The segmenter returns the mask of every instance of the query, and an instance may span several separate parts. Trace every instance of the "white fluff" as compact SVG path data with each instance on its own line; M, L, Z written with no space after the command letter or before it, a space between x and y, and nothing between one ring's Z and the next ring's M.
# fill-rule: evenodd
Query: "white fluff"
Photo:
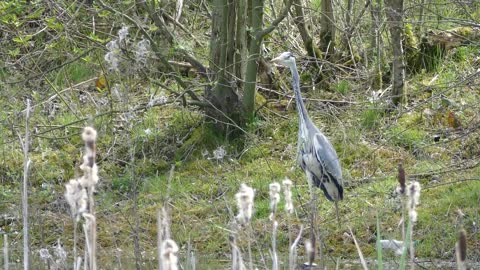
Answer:
M283 186L284 193L285 199L285 209L286 213L291 214L294 212L294 208L292 198L291 188L292 186L292 181L287 178L282 182Z
M79 215L85 212L87 207L87 195L86 191L79 180L80 179L72 179L65 185L66 189L65 194L65 198L71 209L72 216L76 217L78 219Z
M179 250L178 245L173 240L169 239L163 241L161 247L161 251L162 269L165 270L178 270L178 259L177 255L176 255Z
M91 127L85 127L83 132L82 135L82 140L86 142L94 142L96 141L97 133L95 129Z
M240 224L244 225L250 222L253 213L254 193L254 189L250 187L243 183L242 183L239 191L235 196L237 201L237 205L239 212L237 216L237 219Z

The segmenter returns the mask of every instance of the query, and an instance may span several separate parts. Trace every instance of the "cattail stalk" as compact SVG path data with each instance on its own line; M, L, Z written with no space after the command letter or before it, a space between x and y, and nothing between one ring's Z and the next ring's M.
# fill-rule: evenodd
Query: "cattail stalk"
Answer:
M174 174L175 169L175 165L172 165L170 169L168 178L167 187L167 192L163 207L158 210L157 217L157 234L158 262L158 266L160 270L162 269L162 245L163 241L171 238L169 217L168 212L168 207L170 203L171 184Z
M252 232L253 230L250 224L251 219L253 214L254 196L254 189L250 187L243 183L242 182L239 192L235 196L237 203L238 210L238 214L236 217L237 221L241 227L247 227L248 232L247 239L247 245L249 261L249 265L250 269L253 269L253 263L251 247L251 238L253 234Z
M280 200L280 191L281 189L280 184L275 182L269 185L270 205L271 210L270 219L272 222L272 270L278 270L278 260L276 248L276 238L278 223L275 218L277 206Z
M80 178L72 179L66 184L65 199L70 206L72 217L74 220L74 248L73 246L74 265L73 270L79 270L81 263L81 258L77 256L77 243L78 239L77 232L77 223L82 216L85 221L83 227L85 235L85 258L84 262L85 269L92 270L96 270L96 244L97 240L95 211L93 194L98 180L98 168L95 161L96 155L96 139L97 133L95 129L91 127L86 127L81 135L82 139L85 143L85 153L83 157L83 163L79 166L83 174Z
M303 225L302 225L298 234L298 235L295 240L290 246L289 251L289 270L293 270L296 269L296 264L297 252L296 248L301 237L303 230Z
M8 250L9 252L8 243L8 236L5 232L4 237L4 244L3 248L4 262L4 270L8 270L9 268L9 259Z
M401 213L402 239L405 243L405 224L406 220L405 218L406 206L405 208L406 200L406 192L405 194L406 186L406 180L405 171L402 163L398 163L398 179L399 185L397 188L397 192L400 194L401 198Z
M466 238L466 234L465 230L462 229L459 234L459 238L457 243L456 244L456 255L457 269L460 270L465 270L467 269L466 264L467 243Z
M294 208L293 204L291 188L292 186L292 181L287 178L282 182L285 204L285 209L287 221L288 233L289 243L289 247L293 246L292 240L293 240L291 220L291 216L294 212ZM292 261L294 259L289 253L289 260L288 265L291 267L288 269L291 269ZM293 250L296 252L296 249Z
M413 232L413 227L417 220L418 213L417 215L416 207L419 203L420 196L420 192L421 188L418 182L415 181L407 186L407 190L408 204L407 206L409 215L409 223L411 227L409 230L410 236L409 234L410 244L410 269L413 270L415 269L415 265L414 261L415 255L414 249Z
M89 203L88 205L89 215L83 214L86 222L85 224L88 226L87 230L89 234L87 238L89 248L88 256L89 270L96 270L96 226L95 209L93 193L94 193L95 187L98 181L98 169L95 161L96 157L96 139L97 133L95 129L91 127L86 127L82 134L82 138L85 143L85 154L83 158L84 163L80 167L84 174L81 179L83 188L84 186L87 190L87 194Z
M29 252L30 254L29 245L29 233L28 229L29 225L28 220L28 174L31 163L31 161L28 155L30 142L29 123L31 107L31 101L27 98L27 104L25 120L25 135L23 141L20 135L19 136L20 141L22 145L24 157L23 183L22 196L22 205L23 227L23 262L24 270L30 270L29 262L30 264Z
M162 270L162 266L161 255L162 255L161 246L163 240L162 227L162 220L161 211L160 208L157 212L157 245L158 255L157 253L158 259L158 269L161 270Z

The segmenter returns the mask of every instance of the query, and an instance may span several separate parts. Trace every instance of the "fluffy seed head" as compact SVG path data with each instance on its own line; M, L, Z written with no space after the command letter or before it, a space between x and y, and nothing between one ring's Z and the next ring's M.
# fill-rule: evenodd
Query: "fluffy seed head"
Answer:
M96 140L97 134L96 130L92 127L85 127L82 134L82 140L87 143L90 142L95 142Z
M243 183L242 182L239 192L235 195L239 212L237 216L237 219L240 224L244 225L248 223L251 219L253 211L254 194L254 190L250 187Z
M66 190L64 195L66 200L70 207L72 216L78 220L80 214L85 213L87 206L87 195L86 191L79 180L80 179L71 179L65 186Z
M279 183L275 182L269 185L269 191L271 205L270 203L270 206L273 211L274 209L280 200L280 195L281 187Z
M125 40L128 34L128 28L127 26L123 26L118 32L119 40L120 43Z
M282 182L283 186L284 193L285 199L285 210L288 214L292 214L294 212L294 208L292 200L292 192L291 194L292 181L287 178Z
M279 183L276 182L269 184L270 207L271 211L270 220L274 220L274 217L276 212L277 206L280 200L280 195L281 187Z
M168 239L163 241L161 247L161 251L162 269L165 270L177 270L178 268L178 259L176 254L179 250L178 245L173 241L174 240Z
M406 187L406 192L408 199L408 206L407 204L410 219L413 223L417 221L417 214L416 207L419 203L420 193L421 188L419 183L415 181L411 183Z
M308 264L311 265L312 265L315 257L315 249L314 244L310 239L306 239L308 240L305 240L305 249L308 260Z
M409 198L411 207L414 207L418 205L419 203L420 194L421 188L420 184L416 181L414 181L407 186L407 195Z

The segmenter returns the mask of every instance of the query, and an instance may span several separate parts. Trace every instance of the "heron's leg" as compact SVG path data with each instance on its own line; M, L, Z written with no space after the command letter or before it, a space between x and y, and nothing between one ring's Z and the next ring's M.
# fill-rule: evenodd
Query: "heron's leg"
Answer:
M335 204L336 216L339 228L340 226L341 228L341 223L339 213L338 201L335 201L334 204Z
M307 170L306 169L307 182L308 180L310 195L310 221L311 225L310 236L310 240L316 253L317 236L320 241L319 248L319 252L320 266L322 266L324 257L323 256L323 243L320 234L317 229L317 210L318 212L317 204L318 198L313 181L312 173ZM310 262L309 263L313 263L313 260Z

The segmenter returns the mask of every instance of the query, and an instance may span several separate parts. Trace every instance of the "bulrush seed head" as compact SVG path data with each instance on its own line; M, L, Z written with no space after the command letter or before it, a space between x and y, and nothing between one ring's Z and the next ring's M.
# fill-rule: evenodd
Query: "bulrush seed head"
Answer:
M179 250L178 245L173 240L169 239L162 241L161 251L162 269L165 270L177 270L178 268L178 259L176 254Z
M72 179L65 185L66 189L65 193L65 197L71 209L72 216L78 219L80 214L86 211L87 205L87 195L86 191L83 187L79 179Z
M288 214L292 214L294 212L294 208L292 200L292 192L291 194L292 181L287 178L282 182L283 186L284 193L285 199L285 210Z
M245 225L249 223L251 219L253 212L254 194L254 190L250 187L243 183L242 182L239 192L235 195L239 212L237 216L237 220L241 225Z
M408 204L407 204L409 216L412 222L416 222L417 220L417 216L416 207L419 203L420 193L421 188L419 183L415 181L414 181L407 186L406 190L406 194L408 198Z
M398 190L397 188L398 193L403 194L401 195L405 194L406 183L405 172L404 168L402 163L399 163L398 166L398 179L399 185Z
M82 140L87 143L88 142L94 142L96 141L97 133L95 129L91 127L85 127L83 132L82 135Z
M465 230L462 229L459 234L459 239L457 247L458 257L459 261L463 262L463 264L466 260L467 247L466 234Z
M418 205L419 203L421 187L419 183L415 181L411 183L410 183L407 188L407 195L410 199L411 208L412 207L414 207Z
M99 179L98 174L98 168L96 164L93 164L93 167L86 166L85 163L80 166L80 169L84 172L84 176L82 176L79 180L82 186L85 187L91 187L95 186L98 182Z
M281 187L279 183L275 182L269 185L270 204L270 207L272 211L275 210L276 206L280 200L280 195Z
M274 220L274 216L276 212L277 206L280 200L280 195L281 187L279 183L275 182L269 185L270 205L271 212L270 219L270 220Z

